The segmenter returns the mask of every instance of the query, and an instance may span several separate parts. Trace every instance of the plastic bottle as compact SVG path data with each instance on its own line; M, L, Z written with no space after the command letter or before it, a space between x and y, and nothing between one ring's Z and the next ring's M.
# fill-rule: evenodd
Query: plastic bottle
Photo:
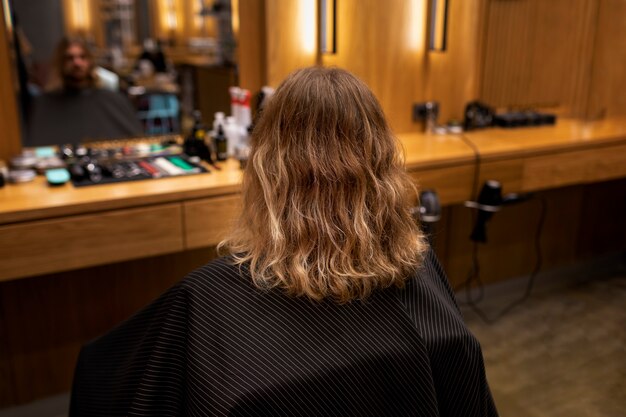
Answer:
M241 130L234 117L227 117L224 126L224 133L228 142L227 153L229 157L235 155L235 150L240 142Z
M239 120L240 106L239 98L240 94L240 88L235 86L233 86L229 88L229 92L231 97L231 116L235 118L235 120Z
M239 117L240 118L236 119L238 125L245 129L250 125L252 121L251 112L251 94L249 90L244 89L240 89L239 96Z

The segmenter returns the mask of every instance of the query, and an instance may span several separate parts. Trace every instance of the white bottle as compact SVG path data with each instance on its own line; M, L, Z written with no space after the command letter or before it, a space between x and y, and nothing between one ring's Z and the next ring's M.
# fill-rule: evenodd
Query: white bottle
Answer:
M234 117L231 116L226 118L226 121L224 127L224 133L226 137L227 141L227 152L229 157L234 156L236 148L239 144L240 140L240 129L236 122Z
M241 89L237 86L233 86L229 88L229 92L231 97L231 116L235 118L235 120L239 120L240 116L239 117L240 111L240 103L239 98Z
M252 123L251 110L251 94L249 90L244 89L240 89L239 96L239 119L237 119L237 124L245 130Z

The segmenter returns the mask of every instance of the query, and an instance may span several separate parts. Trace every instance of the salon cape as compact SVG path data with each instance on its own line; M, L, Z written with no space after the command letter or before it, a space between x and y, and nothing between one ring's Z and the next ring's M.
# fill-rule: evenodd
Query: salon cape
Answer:
M182 415L209 416L491 416L497 415L485 376L482 354L478 343L465 327L444 273L431 251L404 289L391 288L377 292L366 301L339 305L330 301L318 303L302 298L291 298L278 291L261 292L253 286L247 268L234 266L229 258L220 258L193 272L150 305L106 335L86 345L82 350L77 365L72 393L70 416L178 416Z

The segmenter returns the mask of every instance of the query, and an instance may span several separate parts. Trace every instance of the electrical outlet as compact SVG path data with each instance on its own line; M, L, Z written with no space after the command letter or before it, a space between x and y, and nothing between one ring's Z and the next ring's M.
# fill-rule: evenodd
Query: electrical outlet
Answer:
M429 118L434 118L436 121L439 111L439 103L434 101L430 101L428 102L418 103L414 103L413 108L412 117L414 122L424 121Z

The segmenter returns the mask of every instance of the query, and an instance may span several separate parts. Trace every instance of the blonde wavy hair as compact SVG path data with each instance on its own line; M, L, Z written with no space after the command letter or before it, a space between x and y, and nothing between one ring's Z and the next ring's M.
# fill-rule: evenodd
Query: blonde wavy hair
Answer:
M424 238L410 212L410 203L415 194L415 187L404 170L397 142L374 95L365 84L347 71L336 68L311 67L294 72L285 79L265 108L252 133L250 158L244 173L242 193L243 210L231 233L218 247L220 253L229 252L237 264L248 264L254 284L261 289L280 288L293 296L305 296L314 300L331 299L343 303L356 299L364 299L376 289L402 285L421 263L426 249Z

